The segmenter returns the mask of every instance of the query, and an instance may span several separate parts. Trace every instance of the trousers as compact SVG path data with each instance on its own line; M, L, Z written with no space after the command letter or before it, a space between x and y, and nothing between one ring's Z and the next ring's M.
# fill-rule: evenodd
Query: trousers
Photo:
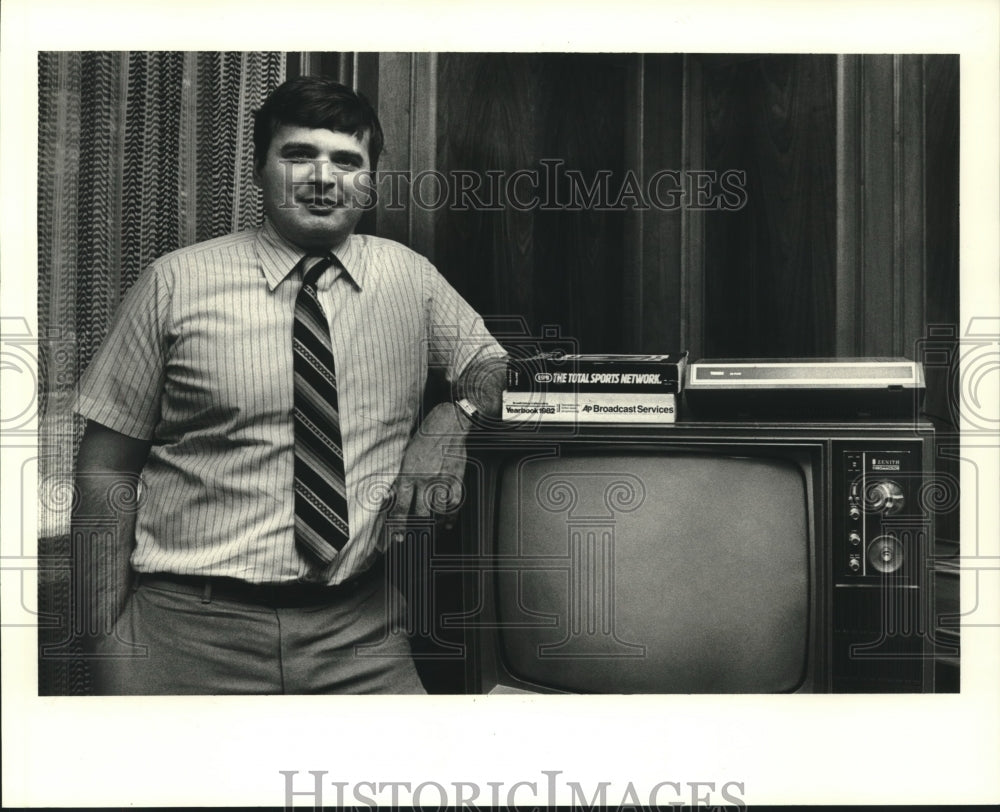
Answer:
M95 693L104 695L247 694L425 694L401 623L406 604L398 590L383 577L370 578L360 586L321 603L275 601L271 606L245 599L239 593L222 595L173 586L169 581L139 576L111 635L99 643L91 667Z

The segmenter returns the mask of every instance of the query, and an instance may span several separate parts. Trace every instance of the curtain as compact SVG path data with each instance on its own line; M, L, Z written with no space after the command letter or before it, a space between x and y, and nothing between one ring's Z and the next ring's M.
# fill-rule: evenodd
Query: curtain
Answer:
M140 271L155 258L176 248L257 225L262 214L259 192L252 183L252 111L285 76L283 53L73 53L59 52L39 55L39 210L38 215L39 333L43 338L39 362L42 503L41 535L58 535L68 527L68 505L58 498L59 474L70 474L75 437L80 432L70 416L74 386L103 338L115 308Z
M71 414L76 383L103 339L118 302L145 266L158 256L188 244L256 226L262 214L259 192L252 182L252 112L285 77L284 53L198 52L42 52L38 59L39 147L38 169L39 479L40 591L40 693L83 693L87 670L72 658L64 615L70 580L66 574L73 460L83 424Z

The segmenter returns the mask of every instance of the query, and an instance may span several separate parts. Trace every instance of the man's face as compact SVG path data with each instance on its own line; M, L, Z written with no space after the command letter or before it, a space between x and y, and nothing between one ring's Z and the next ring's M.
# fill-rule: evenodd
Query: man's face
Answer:
M283 124L273 135L263 166L254 168L254 180L262 190L265 213L280 235L290 242L310 252L321 254L340 244L354 229L373 197L373 188L368 149L369 136L366 132L361 140L348 133Z

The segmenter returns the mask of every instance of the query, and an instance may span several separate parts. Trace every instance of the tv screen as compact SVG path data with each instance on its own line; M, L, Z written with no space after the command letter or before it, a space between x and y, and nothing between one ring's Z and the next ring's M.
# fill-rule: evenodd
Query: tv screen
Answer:
M511 458L500 472L496 555L509 563L494 573L500 656L509 674L530 686L576 692L651 693L787 692L796 690L807 676L814 544L812 464L795 456L738 456L724 453L635 451L625 454L590 451L546 458Z

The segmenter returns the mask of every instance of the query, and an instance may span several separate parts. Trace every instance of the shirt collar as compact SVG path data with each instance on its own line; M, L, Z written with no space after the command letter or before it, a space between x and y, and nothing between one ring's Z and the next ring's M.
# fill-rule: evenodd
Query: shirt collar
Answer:
M269 220L265 218L263 224L257 231L255 243L261 270L266 280L269 290L273 291L287 278L306 253L283 238L276 230ZM359 291L363 288L364 268L360 248L356 243L360 238L352 234L339 246L333 252L342 263L346 271L345 275ZM344 272L338 269L336 274L325 274L319 286L325 288Z

